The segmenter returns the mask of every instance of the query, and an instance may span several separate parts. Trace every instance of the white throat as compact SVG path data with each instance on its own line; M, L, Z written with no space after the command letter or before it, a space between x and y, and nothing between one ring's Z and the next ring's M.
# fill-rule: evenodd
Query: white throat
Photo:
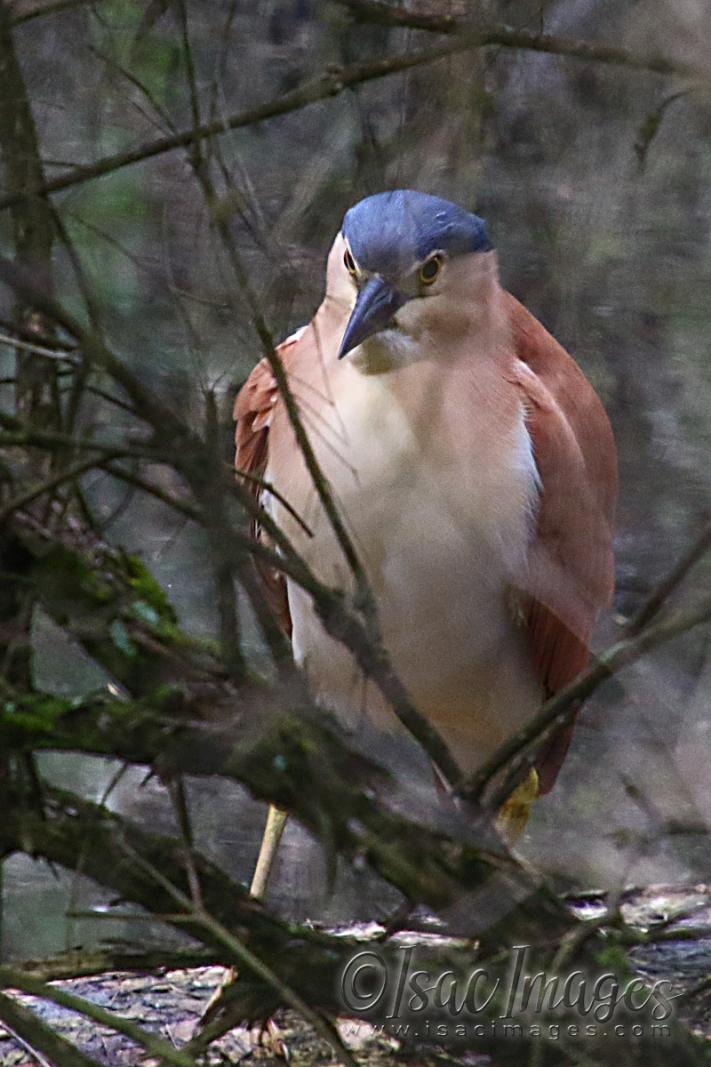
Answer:
M344 358L349 359L357 370L366 375L387 373L420 361L424 356L424 350L421 343L401 328L395 326L379 332L366 340Z

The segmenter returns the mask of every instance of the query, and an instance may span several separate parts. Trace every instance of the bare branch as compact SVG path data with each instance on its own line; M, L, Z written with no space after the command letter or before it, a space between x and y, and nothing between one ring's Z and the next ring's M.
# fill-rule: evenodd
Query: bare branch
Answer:
M82 949L70 950L53 957L27 960L22 962L22 971L45 981L52 981L100 975L109 972L132 972L138 974L147 974L221 964L224 958L219 954L206 948L189 949L174 949L148 948L145 952L109 947L94 949ZM86 917L97 918L97 912L89 912Z
M42 286L51 292L53 288L52 257L54 229L50 207L46 200L24 197L25 189L43 185L45 180L35 122L14 41L8 3L0 1L0 95L5 103L0 110L0 148L6 187L19 196L12 208L13 244L18 263L38 278ZM50 362L33 359L19 350L17 360L16 410L25 418L56 428L62 424L57 391L56 368ZM33 305L23 302L16 309L17 318L29 329L38 326L44 330L45 326Z
M163 889L193 920L199 926L203 926L237 961L274 990L280 1002L290 1006L301 1015L334 1050L339 1059L349 1067L358 1067L341 1041L334 1027L325 1019L309 1007L302 997L276 974L269 966L202 907L198 907L188 896L171 883L169 879L133 849L129 848L129 854L138 868L142 869L160 885ZM204 1033L190 1043L191 1051L203 1048L210 1040L210 1033Z
M668 574L652 591L638 610L625 626L625 634L630 637L640 632L659 611L693 568L711 548L711 521L709 521L695 540L677 561Z
M349 858L367 862L410 899L441 907L480 885L494 872L505 872L518 884L529 880L483 823L480 845L470 844L471 818L461 825L461 833L436 831L390 811L374 790L387 778L383 770L349 748L325 709L300 707L297 712L283 712L290 697L285 687L245 692L203 670L204 680L186 666L181 693L177 686L168 694L138 701L108 699L102 695L79 703L38 695L29 699L15 693L0 710L0 736L4 746L19 751L76 751L117 757L137 764L159 766L173 774L222 775L246 785L253 795L286 809L328 845ZM91 836L102 848L87 873L162 915L171 905L140 891L115 870L123 824L113 815L71 797L66 803L78 814L67 823L66 853L56 851L48 857L71 867L71 848L87 845L87 817L91 824ZM47 792L47 800L57 797L43 823L32 822L31 839L27 813L9 814L0 830L0 846L8 840L32 840L35 852L52 846L52 820L69 818L59 808L64 794ZM231 882L219 883L213 866L198 867L202 889L211 911L224 919L232 907L230 924L248 921L239 914L239 898L215 911L217 891L235 893ZM161 844L131 828L135 847L165 872L183 844Z
M0 1020L7 1031L13 1036L16 1041L36 1058L41 1067L98 1067L97 1061L87 1056L55 1032L33 1013L10 997L0 993Z
M306 107L313 103L335 96L354 86L431 63L450 55L491 45L535 51L655 73L680 76L706 82L709 77L707 70L672 60L662 55L646 57L638 55L627 49L499 26L472 28L457 22L454 28L437 30L450 34L450 39L415 52L352 64L345 67L331 66L319 76L263 104L236 112L228 116L148 142L134 148L105 157L92 164L75 167L68 173L19 193L10 193L0 198L0 210L10 207L26 197L46 196L160 155L233 130L256 124ZM383 5L382 18L388 17Z
M20 14L11 16L11 22L13 26L20 26L40 18L57 14L84 6L91 6L102 1L100 0L50 0L52 1Z
M414 28L442 34L471 38L472 34L480 36L476 46L493 45L515 49L535 51L593 62L670 75L676 74L706 82L709 78L708 70L676 61L662 54L641 55L627 48L512 27L501 23L487 23L476 25L471 19L438 13L415 12L399 5L392 5L379 0L336 0L359 19L384 25Z
M76 354L61 348L51 348L21 340L19 337L14 337L0 333L0 344L25 352L45 358L73 364L78 363L78 358Z
M65 483L74 480L91 469L113 458L117 458L124 454L121 449L116 449L113 454L108 453L101 460L95 456L85 459L70 467L59 471L42 482L33 486L0 508L0 523L4 522L13 513L24 508L38 498Z
M249 541L249 553L260 556L291 577L311 595L322 623L329 634L349 648L359 666L376 684L400 721L418 741L449 782L453 784L460 780L461 772L447 745L434 727L417 709L392 667L375 625L374 615L369 610L366 578L358 586L365 622L349 608L344 593L322 584L300 557L280 528L246 488L227 480L225 473L216 468L212 451L130 368L111 351L95 333L85 329L64 307L37 287L34 281L9 260L0 256L0 281L28 300L77 340L87 361L107 371L129 396L139 416L152 426L176 469L186 479L197 499L211 509L224 490L236 494L249 515L257 519L280 551L274 551L253 539ZM260 337L267 351L279 385L291 396L283 365L275 351L266 325L259 317L263 327ZM230 545L236 568L244 574L245 558L241 550L246 534L234 525L228 523ZM343 529L347 545L351 542L326 487L322 486L322 501L331 499L335 520ZM311 473L320 476L319 468L302 426L300 432L313 459ZM292 396L294 424L301 427L298 410ZM358 574L362 572L353 548ZM0 412L0 423L8 420ZM237 257L234 265L241 268Z

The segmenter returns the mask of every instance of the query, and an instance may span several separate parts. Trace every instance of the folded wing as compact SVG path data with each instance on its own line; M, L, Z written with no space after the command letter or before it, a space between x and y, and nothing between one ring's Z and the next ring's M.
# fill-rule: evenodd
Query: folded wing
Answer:
M264 357L254 368L237 396L234 409L234 416L236 420L235 441L235 465L237 474L243 476L245 485L263 505L268 504L267 495L269 490L259 483L265 474L268 458L268 443L269 429L278 396L278 388L268 360ZM292 627L288 604L286 584L283 574L261 561L256 560L256 566L262 580L267 601L279 620L285 632L290 636ZM287 368L291 349L298 341L288 340L275 349ZM252 526L252 534L264 542L269 540L257 521Z
M535 537L530 548L525 596L528 631L535 663L546 694L554 693L569 684L587 664L591 630L599 610L610 602L614 585L613 530L617 483L616 450L611 428L599 398L575 362L535 318L512 296L508 296L516 359L510 381L521 391L541 485ZM561 732L539 759L542 792L551 789L570 741L572 727Z

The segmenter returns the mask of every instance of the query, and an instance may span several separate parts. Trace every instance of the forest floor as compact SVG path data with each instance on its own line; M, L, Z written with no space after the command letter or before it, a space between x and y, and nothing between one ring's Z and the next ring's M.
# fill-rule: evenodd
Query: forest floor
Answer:
M647 978L670 978L687 990L700 991L677 1014L694 1033L711 1037L711 885L658 886L626 891L620 901L626 921L642 931L658 929L682 931L679 941L672 939L634 948L629 956L634 969ZM61 986L159 1034L179 1048L189 1040L210 996L225 974L223 968L214 966L166 972L160 976L110 973L62 982ZM399 1047L398 1040L364 1023L346 1019L338 1021L339 1034L364 1067L393 1067L401 1063L423 1067L495 1067L490 1057L471 1050L448 1050L418 1051L415 1055ZM148 1063L146 1053L125 1037L49 1002L18 995L18 999L37 1013L51 1027L104 1067L136 1067ZM324 1067L335 1064L333 1049L315 1037L313 1031L294 1012L282 1011L275 1017L293 1067ZM257 1031L239 1027L211 1046L206 1063L215 1067L285 1064L269 1047L259 1043ZM47 1062L0 1028L0 1066L5 1067L37 1067ZM605 896L590 892L572 902L579 916L592 919L605 910ZM700 936L683 940L683 932L692 927Z
M155 1031L178 1047L189 1040L210 996L221 980L225 970L219 966L168 972L159 977L109 974L63 982L63 987L151 1030ZM147 1062L146 1053L124 1036L99 1026L90 1020L32 997L20 996L19 1000L36 1012L56 1031L105 1067L134 1067ZM332 1050L294 1012L280 1011L275 1017L292 1066L326 1067L335 1063ZM284 1060L260 1040L257 1029L237 1028L212 1046L206 1062L224 1067L228 1064L284 1066ZM343 1019L338 1025L342 1039L368 1067L382 1067L396 1063L397 1042L364 1023ZM0 1064L4 1067L37 1067L38 1061L33 1053L19 1045L14 1038L0 1029ZM467 1056L446 1058L451 1067L475 1067L489 1063L488 1058ZM417 1055L420 1067L444 1063L442 1056Z

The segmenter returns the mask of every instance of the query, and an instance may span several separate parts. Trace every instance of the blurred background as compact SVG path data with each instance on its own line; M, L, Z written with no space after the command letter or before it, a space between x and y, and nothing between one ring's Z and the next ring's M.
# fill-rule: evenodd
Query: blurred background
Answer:
M498 250L502 280L576 357L604 400L618 441L621 470L615 603L595 638L603 649L711 517L711 246L711 90L698 80L503 46L454 55L364 84L280 117L222 134L206 146L221 180L210 212L183 148L167 152L58 193L52 198L75 254L58 242L52 254L58 299L81 315L87 290L112 347L201 429L215 408L228 452L232 397L261 353L249 312L215 233L215 220L229 225L273 336L283 337L309 318L321 299L326 255L346 209L363 196L386 188L409 187L445 196L484 216ZM347 4L302 0L113 0L45 5L51 15L30 1L9 4L15 45L37 127L46 178L194 125L191 80L203 122L251 108L337 66L428 47L439 38L422 30L356 21ZM568 889L711 880L706 840L692 831L711 819L711 663L708 632L697 631L657 652L625 672L586 706L556 789L535 810L520 850ZM619 46L711 70L711 7L703 0L487 0L479 4L433 2L413 9L494 19L530 30ZM86 499L107 540L138 554L165 587L187 631L210 638L216 630L215 590L208 546L200 531L154 500L95 470L83 480ZM78 873L58 872L21 855L3 864L2 954L29 958L105 938L144 939L144 926L82 915L108 899ZM342 870L331 893L318 847L290 824L269 899L288 914L333 919L381 915L393 898L361 873ZM220 781L194 781L188 791L200 847L245 882L250 876L266 811L235 786ZM42 757L45 774L158 829L174 830L173 811L159 782L89 757L52 754ZM78 695L105 684L107 678L38 611L33 621L33 672L38 687ZM81 413L83 431L111 439L132 432L132 418L96 394ZM688 600L711 580L711 560L701 560L681 595ZM258 668L264 656L245 610L250 655ZM0 376L12 377L15 352L4 344ZM11 222L0 212L0 246L11 250ZM13 384L0 385L0 403L13 410ZM0 312L10 318L12 298L2 291Z

